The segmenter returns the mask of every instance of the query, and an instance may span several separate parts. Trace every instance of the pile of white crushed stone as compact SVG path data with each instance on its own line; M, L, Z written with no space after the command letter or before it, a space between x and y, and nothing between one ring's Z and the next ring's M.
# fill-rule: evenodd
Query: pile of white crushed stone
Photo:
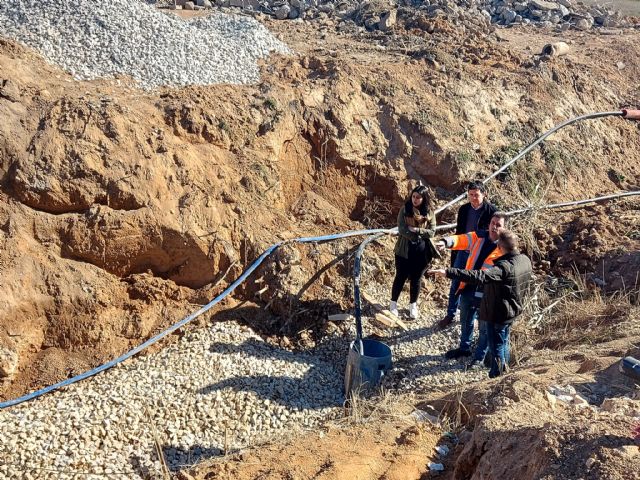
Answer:
M220 83L243 84L256 82L259 77L257 61L273 52L285 54L289 52L288 47L275 38L263 25L251 18L219 13L189 20L158 11L154 6L128 0L3 0L0 4L0 36L9 37L37 50L49 61L60 66L81 80L116 77L120 75L131 76L144 88L167 86L203 85Z
M34 400L0 411L0 479L24 480L42 478L75 479L79 478L98 479L104 478L137 479L162 477L162 468L155 447L157 439L169 468L173 471L219 455L227 449L234 451L297 432L316 429L326 421L344 416L343 378L349 344L356 332L352 324L346 336L337 331L308 351L292 352L267 343L249 328L234 322L221 322L185 335L177 342L152 355L137 357L99 375ZM459 327L442 332L433 330L437 316L423 310L424 318L408 323L409 331L390 331L384 340L393 350L394 367L383 382L386 389L393 391L421 391L461 384L486 378L487 371L466 370L463 361L446 361L442 354L457 343Z

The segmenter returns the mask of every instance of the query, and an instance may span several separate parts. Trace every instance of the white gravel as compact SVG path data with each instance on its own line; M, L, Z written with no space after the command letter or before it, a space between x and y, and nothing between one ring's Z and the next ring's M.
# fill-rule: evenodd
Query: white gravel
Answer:
M164 85L178 86L222 83L243 84L256 82L259 77L257 60L268 56L270 52L288 53L288 48L274 37L266 28L252 18L217 13L187 21L176 16L158 11L154 6L128 0L3 0L0 4L0 35L12 38L37 50L49 61L60 66L79 79L111 78L120 75L130 75L144 88L152 88Z
M0 411L0 479L45 478L47 473L61 479L71 479L79 472L86 472L85 478L102 478L106 472L110 478L160 478L160 464L154 450L155 434L172 470L193 464L201 459L219 455L224 448L239 449L298 430L310 429L328 419L341 416L343 374L348 348L354 329L345 338L338 333L327 338L310 352L294 353L269 345L248 328L228 321L185 335L176 343L153 355L135 358L100 375L27 403ZM385 380L385 386L392 390L418 390L462 383L485 377L486 371L465 372L462 362L444 361L441 354L456 343L458 329L433 333L433 317L410 323L410 332L394 333L385 340L393 349L395 368Z

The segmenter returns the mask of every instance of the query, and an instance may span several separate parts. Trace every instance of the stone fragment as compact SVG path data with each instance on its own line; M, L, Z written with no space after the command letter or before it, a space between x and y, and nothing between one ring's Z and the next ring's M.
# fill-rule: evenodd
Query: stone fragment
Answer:
M588 400L580 394L576 394L573 398L573 404L580 408L588 406L589 404Z
M553 2L549 2L544 0L531 0L530 3L531 7L532 7L538 10L544 11L548 11L557 10L558 8L558 4Z
M378 16L374 16L366 19L364 23L365 28L370 31L375 30L377 27L380 19Z
M20 99L20 91L17 85L13 81L8 79L4 80L0 79L0 98L5 98L12 102L18 102Z
M287 4L285 4L275 10L275 15L277 19L282 20L287 19L292 8Z
M557 399L556 396L546 391L546 397L553 411L555 409L557 403Z
M517 16L517 13L513 10L509 9L505 9L502 13L502 19L504 20L505 24L510 24L514 22Z
M381 15L380 20L378 24L378 28L382 31L387 31L395 25L397 21L397 10L391 10L386 12Z
M18 356L16 352L5 347L0 347L0 377L9 377L13 375L18 365Z
M190 1L186 1L184 5L184 10L195 10L195 6L194 2Z

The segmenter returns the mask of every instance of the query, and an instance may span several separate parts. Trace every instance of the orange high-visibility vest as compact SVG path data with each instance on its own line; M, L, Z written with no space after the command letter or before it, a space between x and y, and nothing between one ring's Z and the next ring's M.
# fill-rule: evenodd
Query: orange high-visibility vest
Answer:
M464 269L470 270L474 269L484 242L489 241L488 236L480 236L475 232L469 232L469 233L450 236L444 238L446 246L452 250L459 250L468 251L469 255ZM491 268L494 264L495 260L504 254L497 245L484 260L480 270ZM466 285L464 282L460 282L460 286L456 292L456 294L460 293Z

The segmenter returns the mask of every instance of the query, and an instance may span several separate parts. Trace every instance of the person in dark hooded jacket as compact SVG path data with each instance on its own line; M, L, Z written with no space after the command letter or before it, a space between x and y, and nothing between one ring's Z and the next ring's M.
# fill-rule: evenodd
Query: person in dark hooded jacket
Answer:
M494 260L494 266L485 270L467 270L455 268L449 268L445 270L433 270L429 272L467 283L484 285L484 292L480 305L478 320L487 322L487 334L490 351L493 357L489 377L493 378L500 375L505 371L508 360L506 355L511 325L522 312L524 297L532 275L532 266L529 258L518 251L518 237L513 233L505 229L498 236L498 246L504 254Z

